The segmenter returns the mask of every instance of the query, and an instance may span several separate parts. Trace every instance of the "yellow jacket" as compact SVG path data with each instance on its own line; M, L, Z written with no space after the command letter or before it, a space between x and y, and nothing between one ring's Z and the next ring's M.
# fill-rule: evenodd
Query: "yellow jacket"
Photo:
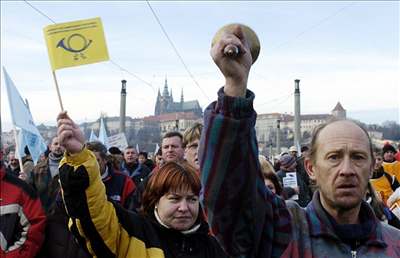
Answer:
M114 257L151 258L174 257L178 256L185 257L226 257L214 238L208 234L208 227L204 220L199 221L200 228L190 234L184 234L179 231L163 227L155 219L126 210L120 206L107 200L105 188L100 178L99 168L94 154L86 148L76 155L65 155L60 164L60 177L63 193L63 197L67 212L71 219L70 226L78 229L79 234L85 239L89 252L96 257Z

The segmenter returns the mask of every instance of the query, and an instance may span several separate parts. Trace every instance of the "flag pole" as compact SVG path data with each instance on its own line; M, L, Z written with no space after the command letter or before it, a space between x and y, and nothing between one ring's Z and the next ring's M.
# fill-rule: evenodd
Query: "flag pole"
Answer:
M60 92L56 76L54 69L52 72L54 81L55 83L57 93L61 109L61 111L64 111L63 105Z
M19 143L18 139L17 132L15 125L13 125L13 128L15 140L15 155L18 155L19 164L20 168L20 175L18 177L21 179L26 180L23 178L21 178L21 173L23 173L23 174L26 179L25 175L26 175L24 170L23 167L22 158L21 153L19 149Z

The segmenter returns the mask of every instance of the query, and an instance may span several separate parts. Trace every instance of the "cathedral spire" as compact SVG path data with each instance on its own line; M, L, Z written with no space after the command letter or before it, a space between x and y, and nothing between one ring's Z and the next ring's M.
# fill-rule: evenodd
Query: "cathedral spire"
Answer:
M165 83L163 93L163 97L167 97L168 95L168 90L167 75L165 78Z

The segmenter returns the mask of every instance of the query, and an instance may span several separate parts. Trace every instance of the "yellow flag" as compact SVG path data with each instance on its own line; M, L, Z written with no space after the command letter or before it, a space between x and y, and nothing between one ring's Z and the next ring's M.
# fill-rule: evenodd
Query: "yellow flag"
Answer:
M88 19L65 23L60 23L48 26L44 28L44 33L51 65L53 71L58 69L109 60L109 57L105 40L102 23L100 18L94 18L92 19Z

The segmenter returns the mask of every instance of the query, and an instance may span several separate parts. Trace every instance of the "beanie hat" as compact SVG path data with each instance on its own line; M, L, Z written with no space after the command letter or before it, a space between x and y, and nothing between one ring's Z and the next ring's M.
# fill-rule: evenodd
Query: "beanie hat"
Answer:
M280 157L280 163L282 167L289 167L296 161L295 157L292 156L288 154L285 154Z
M385 144L382 149L382 153L384 154L389 151L393 151L391 152L396 153L396 151L394 147L390 144Z

